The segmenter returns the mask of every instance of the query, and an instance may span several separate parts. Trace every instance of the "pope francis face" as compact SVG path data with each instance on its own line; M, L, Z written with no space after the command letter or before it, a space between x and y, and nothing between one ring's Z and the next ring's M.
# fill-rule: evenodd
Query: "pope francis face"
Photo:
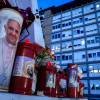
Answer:
M4 27L5 27L6 37L7 42L13 45L15 45L19 38L20 32L20 26L18 22L12 19L9 19L7 23Z

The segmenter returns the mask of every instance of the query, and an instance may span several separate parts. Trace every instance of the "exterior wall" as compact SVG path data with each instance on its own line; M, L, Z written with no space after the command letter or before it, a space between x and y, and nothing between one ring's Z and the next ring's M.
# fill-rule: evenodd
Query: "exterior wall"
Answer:
M46 12L45 10L45 17L47 17L51 15L52 14L51 10L47 10Z
M44 25L48 25L51 24L52 20L52 17L47 17L49 18L44 19Z
M51 26L44 26L43 32L44 34L47 33L51 33Z
M44 37L45 37L44 41L46 42L44 43L49 43L51 39L50 36L51 35L45 35Z

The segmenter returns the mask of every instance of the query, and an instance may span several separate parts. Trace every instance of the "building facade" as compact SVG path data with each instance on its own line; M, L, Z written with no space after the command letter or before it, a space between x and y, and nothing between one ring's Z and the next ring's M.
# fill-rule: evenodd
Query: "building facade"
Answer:
M100 1L98 0L76 0L69 3L62 5L58 7L54 7L54 6L44 10L44 18L42 22L43 31L45 39L45 43L54 53L56 57L56 61L57 65L60 65L63 69L66 68L68 63L74 63L78 64L78 65L83 72L83 76L84 76L81 80L81 82L85 84L85 97L89 99L90 100L100 100Z

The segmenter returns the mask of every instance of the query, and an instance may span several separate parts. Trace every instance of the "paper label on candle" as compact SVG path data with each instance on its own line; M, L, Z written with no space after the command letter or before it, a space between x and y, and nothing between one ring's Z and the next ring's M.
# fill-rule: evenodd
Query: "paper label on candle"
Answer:
M33 78L33 74L35 65L35 60L29 57L21 56L17 56L15 62L13 73L13 76L20 76L29 78Z

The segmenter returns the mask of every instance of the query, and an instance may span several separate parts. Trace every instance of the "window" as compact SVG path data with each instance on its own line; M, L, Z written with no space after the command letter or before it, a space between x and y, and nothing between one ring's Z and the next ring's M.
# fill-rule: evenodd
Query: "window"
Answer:
M58 34L58 38L60 38L60 34Z
M62 23L62 29L69 28L71 27L71 20L63 22Z
M99 23L99 32L100 32L100 23ZM100 34L100 33L99 33Z
M84 14L87 13L93 12L94 10L94 5L92 4L85 6L83 9Z
M57 56L56 58L57 60L55 61L60 61L60 56Z
M62 40L72 38L72 34L71 30L67 30L69 31L63 31L62 34Z
M83 18L81 17L79 18L73 19L73 26L79 25L80 23L83 24Z
M98 21L100 21L100 12L97 12Z
M69 55L69 60L72 60L72 55ZM67 58L66 60L68 60Z
M82 55L83 60L85 57L86 59L86 55Z
M57 31L59 31L61 27L61 26L60 22L59 24L56 24L52 26L52 32Z
M91 23L96 21L95 16L95 14L91 14L89 15L88 15L84 17L85 23L86 24Z
M62 60L72 60L72 55L62 55Z
M65 34L62 34L62 37L65 37Z
M93 53L93 57L96 57L96 53Z
M62 61L61 62L62 64L67 63L72 63L72 53L64 53L66 54L62 54Z
M88 61L95 61L100 60L100 49L95 49L91 50L88 50Z
M93 25L86 26L85 29L86 31L86 35L89 35L97 33L97 25L95 24L91 24Z
M86 60L86 52L84 51L77 51L79 52L74 52L74 63L81 62L85 62Z
M52 37L53 40L55 38L53 34Z
M57 34L55 34L55 39L57 39Z
M60 59L60 54L56 54L53 56L56 56L56 64L60 65L58 64L60 64L61 57Z
M90 44L90 40L87 40L87 45Z
M92 54L88 54L88 57L91 58L92 58Z
M85 48L85 39L84 38L80 39L74 40L74 49L78 49Z
M54 52L60 52L60 44L58 43L54 44L51 44L51 50Z
M60 38L60 33L56 33L58 34L52 34L52 39L55 39Z
M100 80L97 80L93 81L95 80L90 80L90 93L93 94L100 94Z
M89 64L89 77L100 77L100 63L95 63L97 64Z
M84 35L84 31L83 27L79 27L81 28L77 28L73 30L73 36L76 37L83 36Z
M72 16L75 17L73 16L78 16L82 14L82 8L79 8L72 11Z
M95 42L98 43L99 43L99 37L97 35L95 38Z
M87 47L92 47L99 46L99 37L98 36L94 36L92 37L88 37L87 40ZM94 46L94 44L95 44L95 45Z
M78 65L78 67L82 70L83 74L82 72L83 76L83 77L87 77L87 66L85 65ZM81 55L84 56L86 55Z
M96 10L100 10L100 2L98 2L94 5L96 5Z
M54 16L53 17L53 23L56 22L60 21L61 19L61 15L56 15Z
M97 57L100 57L100 52L97 52Z
M68 56L66 56L66 60L68 60Z
M62 20L66 19L71 18L71 12L70 11L68 12L64 12L62 15Z
M60 33L56 33L51 35L51 40L52 42L59 41L61 36L61 34Z
M65 60L65 56L63 54L62 56L62 60Z
M81 80L81 83L85 84L84 85L84 94L88 94L88 84L87 80Z
M71 50L72 50L72 42L70 41L66 42L62 42L62 51Z

